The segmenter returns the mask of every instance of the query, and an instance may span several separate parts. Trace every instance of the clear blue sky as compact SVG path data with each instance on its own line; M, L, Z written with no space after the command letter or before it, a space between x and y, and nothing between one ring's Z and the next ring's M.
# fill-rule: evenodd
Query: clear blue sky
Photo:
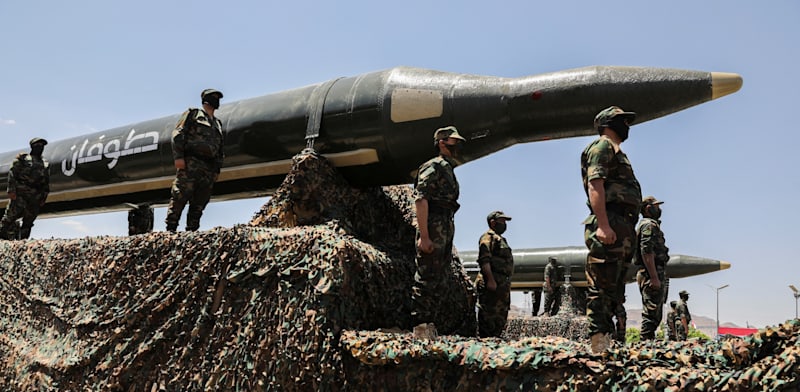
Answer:
M745 83L738 93L632 128L631 137L623 146L646 193L665 200L663 226L671 252L730 261L734 265L729 271L672 281L673 298L679 289L690 290L692 313L715 317L715 286L731 285L719 293L720 320L760 326L780 323L795 315L795 301L787 285L800 285L800 261L795 246L800 240L800 209L794 204L800 185L795 155L800 141L797 124L800 2L792 0L769 2L769 7L749 1L684 1L662 2L622 1L401 1L282 2L264 1L152 1L118 2L81 0L70 2L3 1L0 5L0 125L3 151L24 149L33 135L56 140L181 112L197 102L197 93L210 85L223 91L227 102L401 65L455 72L515 77L593 65L651 66L740 73ZM489 210L501 209L514 216L507 235L513 248L582 245L582 221L587 213L580 177L579 155L591 136L515 146L458 168L462 208L457 215L456 247L475 250ZM126 234L126 215L121 213L39 220L32 231L35 238ZM265 200L212 203L206 210L201 229L246 222ZM628 285L628 307L641 308L639 291ZM157 229L163 230L164 209L156 210Z

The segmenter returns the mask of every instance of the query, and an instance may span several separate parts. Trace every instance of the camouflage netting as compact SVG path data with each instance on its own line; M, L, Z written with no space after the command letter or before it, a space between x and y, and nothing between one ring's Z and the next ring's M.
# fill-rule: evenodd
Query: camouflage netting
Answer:
M296 158L296 164L281 190L252 222L282 227L272 228L242 225L202 232L173 234L162 232L130 237L102 237L78 239L0 242L0 359L0 390L175 391L240 390L348 390L341 359L339 337L342 329L410 328L410 290L413 274L413 229L408 187L362 191L340 188L344 185L325 160L308 153ZM467 293L471 288L463 268L454 263L453 285ZM475 330L474 319L455 321L449 332ZM450 304L454 308L473 309L466 294L461 304ZM358 238L371 239L373 245Z
M604 358L590 355L585 343L554 337L533 337L512 341L470 338L475 329L471 287L460 263L452 263L451 289L464 293L461 300L441 305L452 310L453 322L438 326L440 333L462 333L428 340L415 339L410 332L410 294L413 272L413 211L408 187L352 190L323 159L311 153L299 155L283 186L250 224L195 233L156 233L127 237L0 242L0 391L71 391L428 390L670 390L789 390L797 387L800 320L762 331L752 339L707 343L656 343L612 351Z
M602 357L590 354L588 343L581 343L561 338L528 338L507 342L497 339L475 339L447 336L431 340L415 340L411 334L364 331L344 331L341 339L347 354L344 358L348 382L359 385L359 391L441 391L526 390L561 391L756 391L797 390L800 385L798 381L800 352L800 320L791 320L780 326L765 329L745 339L735 338L714 342L651 342L613 349Z
M537 337L556 336L566 338L575 341L586 340L588 335L588 319L575 307L575 289L570 285L565 285L558 288L561 292L562 300L558 312L555 316L544 316L517 318L509 318L502 337L507 340L516 340L526 337L539 336Z

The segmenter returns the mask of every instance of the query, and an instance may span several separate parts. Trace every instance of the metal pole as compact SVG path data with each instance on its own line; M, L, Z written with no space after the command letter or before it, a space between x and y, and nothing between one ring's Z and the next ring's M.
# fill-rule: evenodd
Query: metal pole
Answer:
M716 324L715 337L719 337L719 291L729 286L728 284L716 288Z

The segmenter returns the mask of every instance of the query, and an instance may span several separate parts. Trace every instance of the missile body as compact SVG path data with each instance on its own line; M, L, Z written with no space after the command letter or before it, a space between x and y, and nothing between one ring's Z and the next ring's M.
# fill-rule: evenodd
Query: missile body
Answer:
M743 79L735 74L639 67L595 66L519 78L467 75L404 67L344 78L222 105L217 114L226 129L225 163L214 190L213 201L268 195L279 185L290 166L291 157L310 145L330 159L354 186L391 185L411 182L418 166L433 155L432 133L436 128L454 124L469 141L463 150L465 163L518 143L593 134L592 119L598 111L613 104L638 113L637 122L647 121L738 91ZM106 210L128 210L129 204L162 204L169 200L169 189L175 173L170 145L171 133L180 115L169 116L49 143L43 156L51 163L51 192L40 216L69 215ZM25 149L0 154L0 190L5 188L8 169L16 154ZM0 192L0 209L8 204L7 196Z
M512 277L511 284L513 290L525 290L537 287L542 287L544 280L544 269L550 256L556 257L560 271L560 275L565 276L569 270L571 284L576 287L587 287L585 263L588 250L584 247L573 247L522 249L513 251L514 261L514 273ZM693 256L679 255L671 255L666 270L666 276L671 279L689 277L724 270L730 268L730 263L722 261ZM473 278L480 270L476 260L478 255L476 251L459 252L459 256L468 274ZM631 283L635 281L635 276L638 266L633 266L627 271L626 283Z

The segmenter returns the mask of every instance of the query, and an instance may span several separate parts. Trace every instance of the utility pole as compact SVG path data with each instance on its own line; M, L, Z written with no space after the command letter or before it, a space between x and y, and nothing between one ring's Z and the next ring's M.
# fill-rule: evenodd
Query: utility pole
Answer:
M719 291L729 286L730 285L726 284L725 285L715 288L716 292L716 324L715 337L718 337L719 333Z
M798 300L800 297L800 290L799 290L793 285L789 285L790 289L794 292L793 293L795 299L796 305L795 319L799 318L798 317Z

